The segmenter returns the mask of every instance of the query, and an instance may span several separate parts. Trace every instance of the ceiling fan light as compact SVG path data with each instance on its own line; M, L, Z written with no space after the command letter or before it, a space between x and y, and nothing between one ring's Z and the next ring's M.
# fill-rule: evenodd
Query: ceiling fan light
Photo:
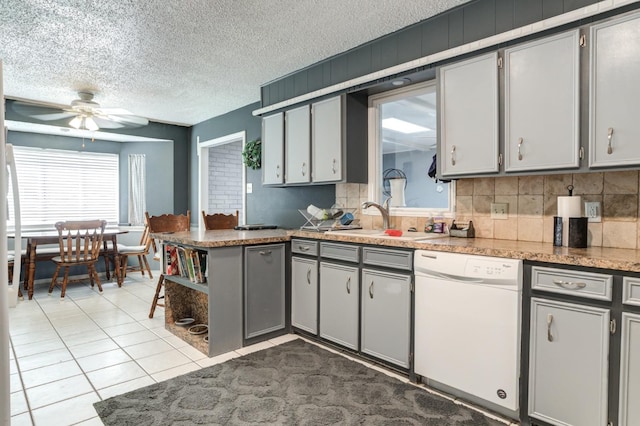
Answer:
M85 121L84 119L84 124L85 124L84 128L90 131L95 131L99 130L99 127L92 117L86 117Z
M75 116L73 119L72 118L68 124L72 127L78 129L80 129L82 124L82 120L80 116Z

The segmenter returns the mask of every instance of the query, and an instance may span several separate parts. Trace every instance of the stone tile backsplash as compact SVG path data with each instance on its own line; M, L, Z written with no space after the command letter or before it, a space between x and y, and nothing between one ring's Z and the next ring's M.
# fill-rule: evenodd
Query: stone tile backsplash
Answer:
M581 195L583 201L599 201L602 207L602 223L589 223L589 246L640 249L640 171L616 171L588 173L529 176L512 176L463 179L456 181L456 219L462 222L473 220L477 237L552 243L553 235L553 218L557 213L557 196L568 194L567 185L574 185L573 195ZM364 228L378 228L382 225L380 216L361 215L359 205L367 199L367 184L336 184L336 202L342 206L357 209L356 214ZM424 217L392 217L390 226L405 230L412 226L421 229L426 221ZM508 219L499 220L490 218L490 205L495 202L508 204Z

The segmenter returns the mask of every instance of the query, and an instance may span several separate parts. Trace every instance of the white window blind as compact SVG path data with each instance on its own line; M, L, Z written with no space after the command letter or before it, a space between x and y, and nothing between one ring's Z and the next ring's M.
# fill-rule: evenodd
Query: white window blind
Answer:
M47 149L14 146L14 153L16 164L21 207L22 227L49 227L61 220L90 220L97 219L106 220L110 224L117 224L119 212L119 156L115 154ZM10 211L13 211L13 200L9 196ZM14 224L11 216L9 226Z

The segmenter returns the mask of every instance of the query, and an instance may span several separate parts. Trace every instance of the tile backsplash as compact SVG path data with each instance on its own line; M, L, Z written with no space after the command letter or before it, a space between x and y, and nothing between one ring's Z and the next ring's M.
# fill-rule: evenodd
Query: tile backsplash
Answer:
M456 180L456 219L462 222L473 221L477 237L553 243L553 216L557 215L557 196L568 195L567 186L574 185L573 194L581 196L583 201L596 201L601 203L602 223L588 223L588 236L589 246L597 246L635 249L640 247L639 191L640 171L616 171L591 173L475 178ZM381 227L381 216L360 215L359 205L367 199L367 185L351 184L337 184L336 189L336 202L344 207L357 208L356 214L365 229ZM420 230L426 221L425 217L391 217L391 226L405 230L413 225ZM490 215L490 203L508 203L508 219L492 219Z

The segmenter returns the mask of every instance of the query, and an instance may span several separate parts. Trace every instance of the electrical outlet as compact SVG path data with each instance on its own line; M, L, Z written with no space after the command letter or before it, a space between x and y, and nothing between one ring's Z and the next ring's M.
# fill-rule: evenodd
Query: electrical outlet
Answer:
M588 222L601 222L601 207L600 202L585 202L585 216L588 218Z
M251 194L252 192L252 183L247 183L246 186L246 192L247 194Z
M491 218L494 219L508 219L508 203L491 203Z

